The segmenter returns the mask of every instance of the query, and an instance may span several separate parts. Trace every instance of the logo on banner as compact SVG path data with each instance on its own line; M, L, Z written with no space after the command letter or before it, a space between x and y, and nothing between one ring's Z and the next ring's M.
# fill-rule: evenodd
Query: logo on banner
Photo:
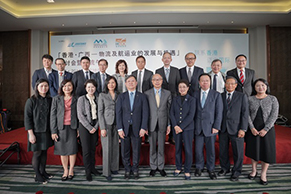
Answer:
M93 48L107 48L107 41L104 39L96 39L93 43Z
M73 42L71 43L70 44L69 42L68 47L79 47L86 46L86 42L75 42L77 43Z
M116 47L126 47L126 37L125 39L119 38L117 38L115 42Z

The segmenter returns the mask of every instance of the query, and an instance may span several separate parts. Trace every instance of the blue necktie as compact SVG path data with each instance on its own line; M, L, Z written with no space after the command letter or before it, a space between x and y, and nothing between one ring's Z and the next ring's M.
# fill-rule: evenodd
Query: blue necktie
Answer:
M201 104L202 108L203 108L205 103L206 97L206 92L204 90L202 97Z
M84 72L86 73L86 80L90 79L89 78L88 71Z
M104 87L105 83L104 85L105 81L105 74L102 74L102 91L104 91Z
M130 105L132 111L133 109L134 97L134 93L132 91L130 94Z
M215 74L213 80L213 90L217 91L217 74Z

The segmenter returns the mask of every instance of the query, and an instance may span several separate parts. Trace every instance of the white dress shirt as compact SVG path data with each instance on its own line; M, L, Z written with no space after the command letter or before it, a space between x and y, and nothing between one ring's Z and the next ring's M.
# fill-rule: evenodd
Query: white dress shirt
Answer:
M224 92L225 84L223 77L220 71L219 73L218 71L217 75L216 80L217 78L217 86L216 88L218 92L222 93ZM215 73L213 71L210 73L211 77L211 82L213 86L213 81Z

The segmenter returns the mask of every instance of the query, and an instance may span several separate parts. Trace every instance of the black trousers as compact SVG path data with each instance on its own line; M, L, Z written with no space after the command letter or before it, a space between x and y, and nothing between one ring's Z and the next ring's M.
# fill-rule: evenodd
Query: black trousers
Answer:
M81 142L83 157L83 161L85 169L86 174L90 174L91 172L95 170L95 159L96 145L98 138L98 132L97 130L94 134L90 134L90 133L80 122L79 127L79 133Z

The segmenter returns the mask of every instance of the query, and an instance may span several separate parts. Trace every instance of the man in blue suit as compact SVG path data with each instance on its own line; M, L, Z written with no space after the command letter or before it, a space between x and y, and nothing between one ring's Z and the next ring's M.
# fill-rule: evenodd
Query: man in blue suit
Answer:
M214 171L215 165L215 144L216 136L221 127L223 108L223 104L220 92L210 89L211 77L208 73L204 73L199 76L199 84L201 89L193 94L196 99L197 105L196 111L197 110L195 118L195 155L196 165L195 176L201 176L202 169L204 168L204 159L203 148L205 142L206 150L206 165L209 175L210 179L217 179L216 175Z
M58 58L55 60L55 64L56 66L58 71L53 72L50 74L49 75L49 79L50 91L51 97L58 95L58 90L60 85L63 80L71 80L73 74L69 72L65 71L66 62L65 61L63 58Z
M138 170L140 158L141 139L148 131L148 121L149 113L148 102L146 96L136 90L137 83L136 76L130 75L126 80L125 84L128 91L121 94L118 97L116 105L116 122L119 135L121 139L121 153L123 164L125 168L125 172L124 179L128 180L131 172L133 172L134 178L137 179L139 178ZM133 164L131 167L130 158L130 153L131 145L133 154L132 159Z
M37 70L36 69L32 77L32 86L34 90L35 88L35 83L40 79L45 79L49 80L49 74L53 72L56 72L56 70L52 69L53 57L51 55L47 54L46 54L42 56L42 59L43 67L45 67Z
M199 86L198 79L201 74L205 71L201 68L197 66L194 66L194 65L196 61L196 56L194 53L190 52L185 55L185 59L187 66L179 70L181 79L185 79L189 81L190 87L188 92L192 97L194 93L194 92L199 90Z
M99 72L95 73L92 75L92 79L94 79L97 83L97 87L96 92L98 96L99 94L100 93L104 90L104 88L106 78L110 75L106 73L106 69L108 68L108 61L105 59L100 59L98 62Z
M231 142L232 149L233 153L234 165L232 169L232 174L230 179L233 181L238 181L238 178L241 173L242 169L244 154L244 137L248 127L249 105L247 95L243 93L235 91L238 84L236 78L228 76L226 80L226 92L222 93L222 97L224 108L223 115L223 119L221 129L219 133L219 154L221 170L217 175L222 176L230 172L229 149L229 142Z

